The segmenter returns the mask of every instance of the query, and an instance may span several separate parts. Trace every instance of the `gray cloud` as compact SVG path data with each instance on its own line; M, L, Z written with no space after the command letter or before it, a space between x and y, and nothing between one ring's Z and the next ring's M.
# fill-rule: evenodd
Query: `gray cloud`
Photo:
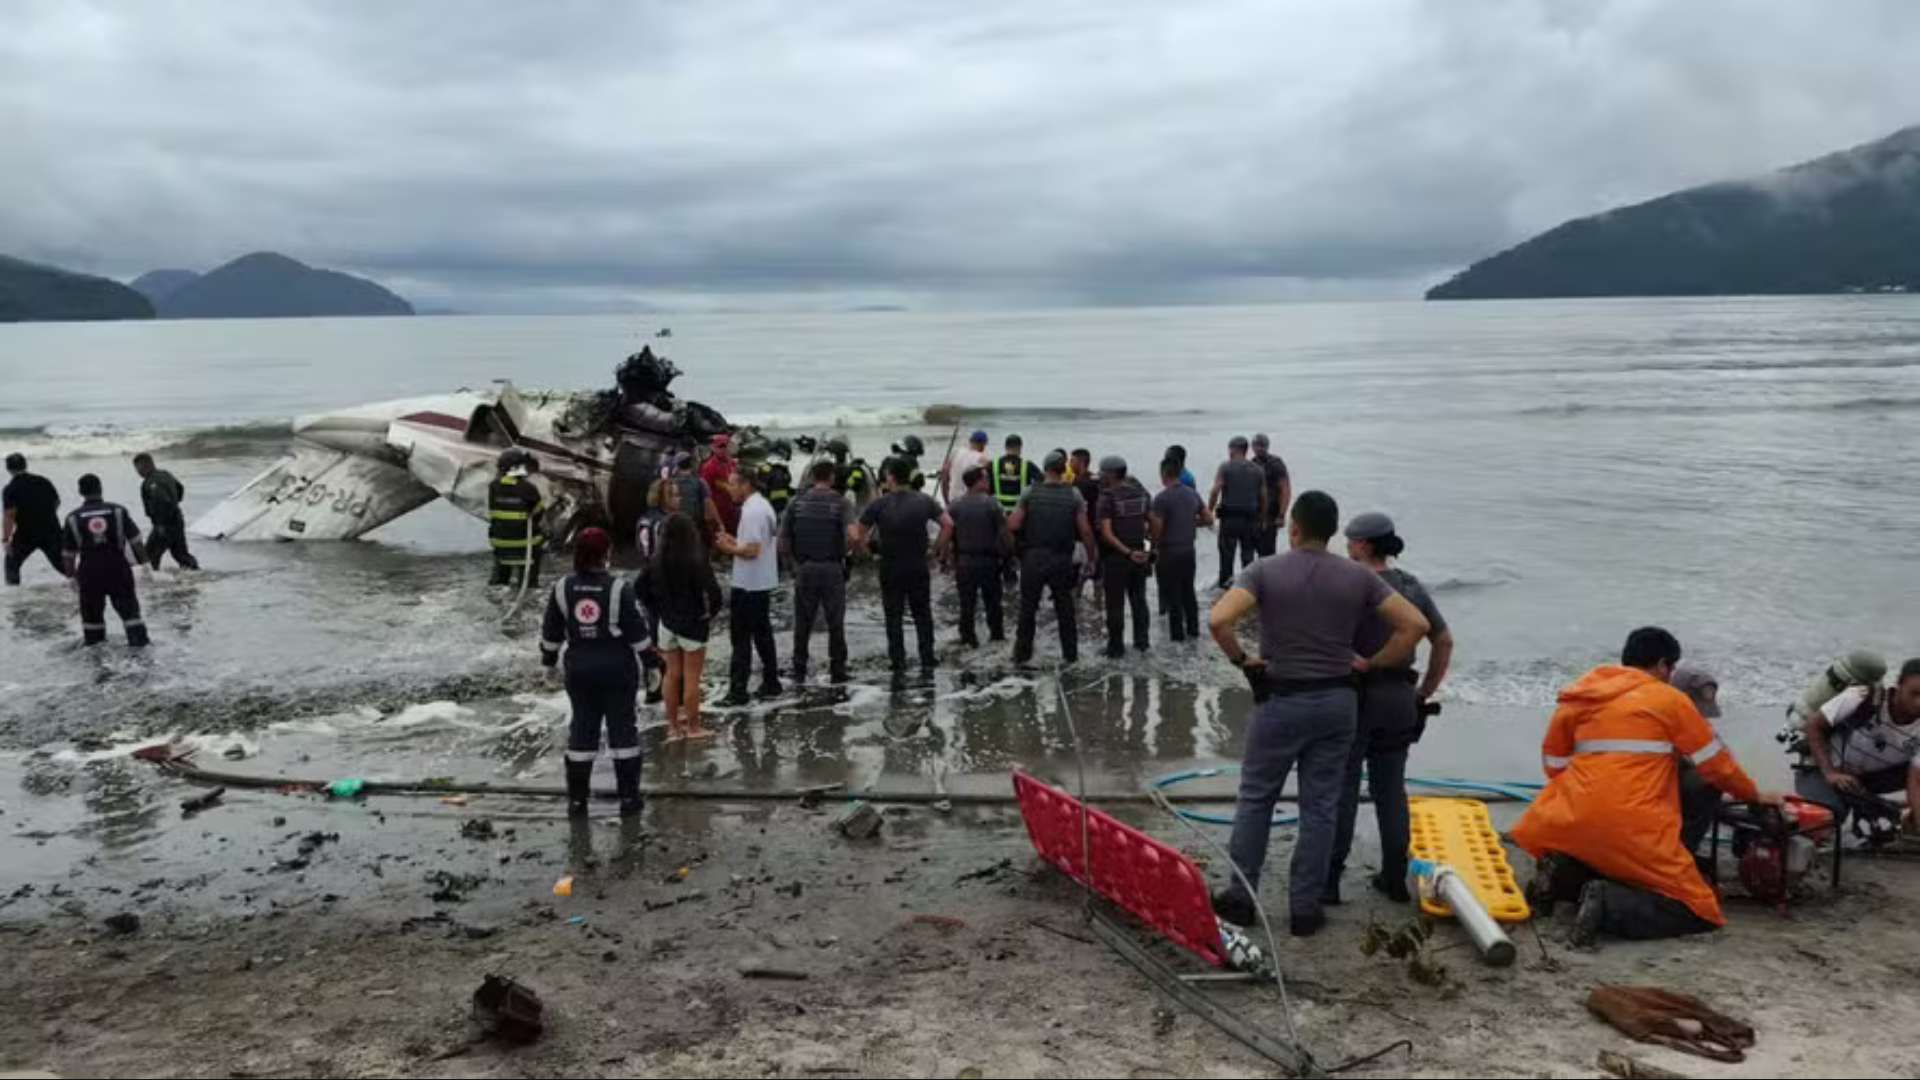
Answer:
M1904 0L1815 5L1799 0L1216 0L1202 5L1143 0L939 3L928 0L721 0L703 4L586 0L524 4L354 0L10 0L0 48L0 250L125 276L156 266L205 266L263 247L378 276L422 301L487 309L860 303L989 304L1235 300L1403 292L1568 216L1817 155L1920 120L1920 6Z

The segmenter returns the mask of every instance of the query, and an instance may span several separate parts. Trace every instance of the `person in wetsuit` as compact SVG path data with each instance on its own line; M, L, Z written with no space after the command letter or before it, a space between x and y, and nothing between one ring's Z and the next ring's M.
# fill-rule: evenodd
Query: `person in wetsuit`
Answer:
M565 657L564 680L573 709L565 767L569 816L576 819L588 816L593 767L600 753L602 727L614 768L622 817L638 816L644 807L640 786L641 758L636 702L642 686L642 654L652 654L653 644L631 583L609 571L613 540L603 529L586 528L575 539L575 571L554 585L544 614L541 643L543 666L554 672Z
M153 569L160 570L164 555L171 554L182 570L199 571L200 565L189 549L186 526L181 503L185 493L184 485L168 471L158 469L151 454L139 453L133 460L134 468L142 480L141 498L150 523L147 551Z

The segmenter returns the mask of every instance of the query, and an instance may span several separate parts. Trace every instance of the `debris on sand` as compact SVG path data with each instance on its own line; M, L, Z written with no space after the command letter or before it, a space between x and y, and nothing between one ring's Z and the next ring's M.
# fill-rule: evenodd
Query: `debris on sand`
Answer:
M876 836L884 826L884 817L870 804L863 802L857 802L835 822L835 829L842 835L852 840L861 841L870 839Z
M510 978L489 974L473 995L474 1018L490 1036L510 1044L527 1045L539 1040L546 1031L545 1006L537 994Z
M1603 1073L1626 1080L1688 1080L1682 1074L1651 1065L1612 1051L1602 1051L1598 1057L1598 1067Z
M743 961L738 967L739 974L745 979L763 981L782 981L791 982L808 981L812 976L807 972L792 968L781 967L757 961Z
M675 898L645 901L644 907L649 912L657 912L685 904L701 902L707 900L707 894L703 891L694 891Z
M139 915L131 913L120 913L109 917L105 921L105 925L108 930L117 935L126 936L138 933L141 928L142 922Z
M183 800L181 806L184 817L190 818L203 811L219 805L223 799L226 792L224 788L216 788L208 792Z
M460 831L462 837L469 840L482 841L495 839L498 834L494 823L489 818L477 818L466 821L462 825Z
M453 874L447 871L432 871L425 876L427 883L436 887L430 898L436 903L463 903L470 893L478 889L484 882L484 878L478 875Z

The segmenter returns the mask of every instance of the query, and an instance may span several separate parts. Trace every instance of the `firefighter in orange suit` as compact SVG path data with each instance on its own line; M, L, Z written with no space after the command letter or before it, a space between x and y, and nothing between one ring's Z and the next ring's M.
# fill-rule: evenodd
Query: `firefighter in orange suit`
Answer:
M1539 861L1526 895L1537 916L1550 916L1557 902L1579 902L1572 940L1577 947L1592 948L1602 936L1634 940L1656 940L1709 931L1724 924L1718 900L1681 842L1680 760L1690 760L1708 782L1736 800L1780 805L1781 796L1761 794L1688 697L1667 682L1682 653L1679 642L1666 630L1645 627L1629 636L1620 666L1600 666L1562 692L1542 749L1548 784L1511 833L1515 842Z

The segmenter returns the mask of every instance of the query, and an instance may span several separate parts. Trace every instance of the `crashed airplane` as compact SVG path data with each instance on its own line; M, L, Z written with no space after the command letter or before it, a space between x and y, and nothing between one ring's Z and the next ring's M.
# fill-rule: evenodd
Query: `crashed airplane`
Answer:
M644 506L647 490L669 456L704 444L712 435L729 431L724 416L702 404L677 400L667 388L680 372L648 347L619 366L616 389L597 393L520 391L506 381L485 392L469 391L359 406L296 420L289 454L192 524L195 535L229 541L340 541L356 539L441 497L483 520L499 454L510 448L523 448L539 460L550 507L546 534L562 540L586 525L609 526L618 542L627 543Z

